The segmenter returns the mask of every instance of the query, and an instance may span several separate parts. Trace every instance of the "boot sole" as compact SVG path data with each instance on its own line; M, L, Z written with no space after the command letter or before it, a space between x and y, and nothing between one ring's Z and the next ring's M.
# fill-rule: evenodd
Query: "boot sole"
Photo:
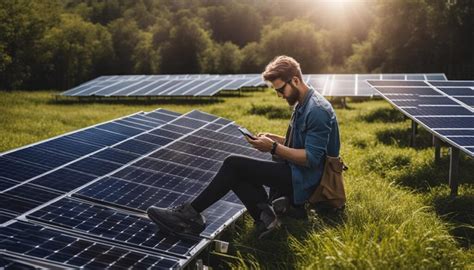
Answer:
M270 224L270 226L271 228L266 231L261 233L258 237L258 239L262 239L264 238L272 232L277 229L280 228L281 224L281 222L277 219Z

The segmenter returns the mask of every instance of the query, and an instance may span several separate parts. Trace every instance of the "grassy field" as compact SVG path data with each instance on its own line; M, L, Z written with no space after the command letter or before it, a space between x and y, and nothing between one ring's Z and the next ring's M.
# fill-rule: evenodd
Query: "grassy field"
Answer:
M340 126L343 158L350 168L345 174L345 180L348 202L344 219L339 221L312 214L308 221L286 219L284 227L267 240L257 241L252 231L252 220L247 216L223 235L223 239L231 242L230 255L211 254L208 262L216 268L313 269L474 269L474 251L471 245L474 238L474 161L462 154L460 166L460 195L454 200L449 199L448 177L449 159L447 147L442 148L442 158L439 165L434 165L434 157L430 134L422 129L417 136L415 148L409 148L410 122L383 100L371 100L362 102L349 102L349 109L336 108ZM174 103L163 101L99 102L55 102L52 96L55 92L0 92L0 151L4 151L104 121L141 111L149 111L160 107L183 113L195 108L231 119L255 132L262 131L283 134L286 128L290 112L285 100L280 100L270 90L263 92L244 93L242 97L224 97L215 102Z

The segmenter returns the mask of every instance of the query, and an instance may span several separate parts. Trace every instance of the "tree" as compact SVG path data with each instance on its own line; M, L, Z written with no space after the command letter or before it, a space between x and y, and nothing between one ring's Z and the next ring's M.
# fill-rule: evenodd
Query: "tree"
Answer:
M63 14L61 17L61 23L47 31L39 43L43 53L39 58L42 64L42 68L37 70L42 76L37 78L38 82L51 87L66 89L78 84L92 77L102 63L106 63L112 57L112 49L111 38L105 27L86 22L79 15Z
M209 32L201 27L202 23L198 18L191 18L188 16L183 15L178 20L176 25L170 30L169 40L163 43L161 51L162 58L161 67L163 73L198 73L203 69L201 59L203 56L205 51L213 45Z
M5 89L15 89L31 86L31 77L35 72L34 67L37 63L37 56L42 54L37 45L37 40L41 39L45 31L52 26L57 24L59 20L59 15L61 11L61 7L58 1L39 0L37 1L17 0L19 1L0 1L0 88Z
M112 41L115 55L114 62L114 73L119 74L127 74L134 73L133 68L135 64L133 58L134 53L136 48L139 43L141 38L140 31L136 22L132 20L127 20L122 18L116 20L112 22L108 25L108 29L112 36Z
M271 25L265 27L262 33L262 37L260 42L261 46L261 62L266 63L273 59L275 56L285 54L294 57L300 64L304 72L309 73L316 73L321 72L328 63L328 55L322 51L320 39L314 27L310 22L302 20L294 20L286 23Z

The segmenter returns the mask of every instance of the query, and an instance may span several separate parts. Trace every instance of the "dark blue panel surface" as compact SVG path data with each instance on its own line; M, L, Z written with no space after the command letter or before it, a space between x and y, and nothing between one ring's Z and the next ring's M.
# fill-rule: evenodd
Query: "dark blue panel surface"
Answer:
M114 162L110 162L100 159L90 157L82 159L71 164L64 168L70 169L89 174L97 176L102 176L107 174L123 166L123 164L119 164Z
M456 143L461 146L465 146L463 147L469 146L474 147L474 137L449 137L448 135L448 138Z
M183 117L173 121L173 125L176 125L185 127L193 129L196 129L201 127L205 125L206 123L206 122L193 119L184 117Z
M62 165L72 161L78 157L70 155L65 153L63 154L56 152L49 152L39 148L36 146L26 148L22 149L4 155L4 157L21 161L24 161L49 168L55 168Z
M69 192L94 180L98 176L95 176L64 168L63 168L50 173L49 173L30 182L30 183L56 190L63 192Z
M8 269L27 270L31 270L38 269L41 267L37 266L34 266L16 261L12 260L2 256L0 258L0 269Z
M95 158L120 164L124 165L140 157L139 155L114 149L112 148L108 148L94 154L89 157L94 158Z
M473 106L474 106L474 97L454 97L458 100L466 104L466 105Z
M78 141L64 137L60 137L49 141L44 142L36 146L40 149L43 149L47 151L54 152L59 152L63 154L69 155L80 156L86 155L96 151L102 148L102 147Z
M407 88L399 87L378 87L377 90L384 94L392 94L392 95L396 94L407 95L442 95L442 94L429 87L405 87Z
M108 131L113 132L129 137L136 135L143 132L143 130L130 127L111 122L112 123L108 123L96 126L96 128L102 129Z
M418 119L429 127L434 129L437 128L459 128L474 127L474 117L417 117L417 120Z
M190 133L194 131L194 129L180 126L175 125L171 124L168 124L163 126L159 129L162 129L174 132L182 135Z
M40 166L9 159L4 157L0 157L0 177L4 177L18 182L22 182L29 179L44 173L48 171L49 169L45 167Z
M160 121L169 122L177 118L177 116L169 115L168 113L152 112L151 113L147 113L146 116L152 118L160 120Z
M211 122L217 119L218 117L195 110L185 115L186 117L200 120L208 122Z
M167 149L161 149L149 156L151 157L159 159L166 161L171 161L175 163L178 163L183 165L203 169L201 170L216 171L222 166L222 162L193 155L188 154Z
M396 97L386 95L392 102L398 106L408 106L429 105L459 105L458 103L452 100L447 97L412 97L408 98Z
M151 158L145 158L138 161L133 164L133 166L154 171L166 173L183 177L185 177L200 181L207 182L211 180L214 175L214 173L194 168L172 163L159 160Z
M108 177L101 179L80 191L75 194L82 198L90 199L104 203L119 206L128 209L140 210L143 212L152 205L156 205L164 208L172 206L176 206L192 199L191 195L184 194L150 186L134 183L111 177Z
M474 130L466 130L460 129L462 130L436 130L439 134L447 136L448 135L467 135L474 136Z
M410 114L414 116L431 115L472 115L472 112L465 108L460 106L456 107L447 107L431 106L427 107L425 106L421 107L422 106L415 108L403 108L403 110Z
M119 145L114 146L113 148L133 153L140 155L144 155L151 152L162 146L141 141L133 139L132 139L119 144Z
M428 86L427 84L422 81L397 81L379 80L368 80L369 83L374 86L418 86Z
M197 195L200 191L204 189L207 183L183 177L165 173L161 172L151 171L143 169L136 167L127 167L111 175L113 177L139 184L142 184L155 187L173 191L190 195Z
M151 134L167 138L172 139L177 139L183 135L183 134L178 133L170 131L160 128L158 129L156 129L149 132ZM168 126L170 126L169 124Z
M441 86L450 87L454 86L467 87L474 87L474 81L430 81L428 82L434 86Z
M439 90L451 96L458 95L463 95L461 96L468 95L474 95L474 90L470 89L472 88L462 87L455 87L457 88L449 87L438 87Z
M143 141L149 143L154 144L158 146L162 146L167 144L174 140L167 138L151 134L144 134L136 137L134 138L137 140Z
M181 152L187 153L192 155L199 156L218 161L222 161L223 160L231 154L229 153L212 149L191 144L182 142L181 141L177 141L172 144L171 145L166 147L166 149L175 150Z
M1 177L0 178L0 191L3 191L14 186L18 184L18 182L7 178Z
M67 137L84 142L101 146L110 146L126 139L130 137L129 136L107 131L97 128L91 128L72 134Z

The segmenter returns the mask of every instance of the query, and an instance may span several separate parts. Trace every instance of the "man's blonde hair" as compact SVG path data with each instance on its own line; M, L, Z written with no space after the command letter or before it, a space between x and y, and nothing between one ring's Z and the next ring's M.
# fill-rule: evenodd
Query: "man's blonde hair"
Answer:
M266 67L265 70L262 74L263 80L272 82L277 79L280 79L284 81L288 81L295 76L302 80L302 74L300 65L294 58L284 55L275 57Z

